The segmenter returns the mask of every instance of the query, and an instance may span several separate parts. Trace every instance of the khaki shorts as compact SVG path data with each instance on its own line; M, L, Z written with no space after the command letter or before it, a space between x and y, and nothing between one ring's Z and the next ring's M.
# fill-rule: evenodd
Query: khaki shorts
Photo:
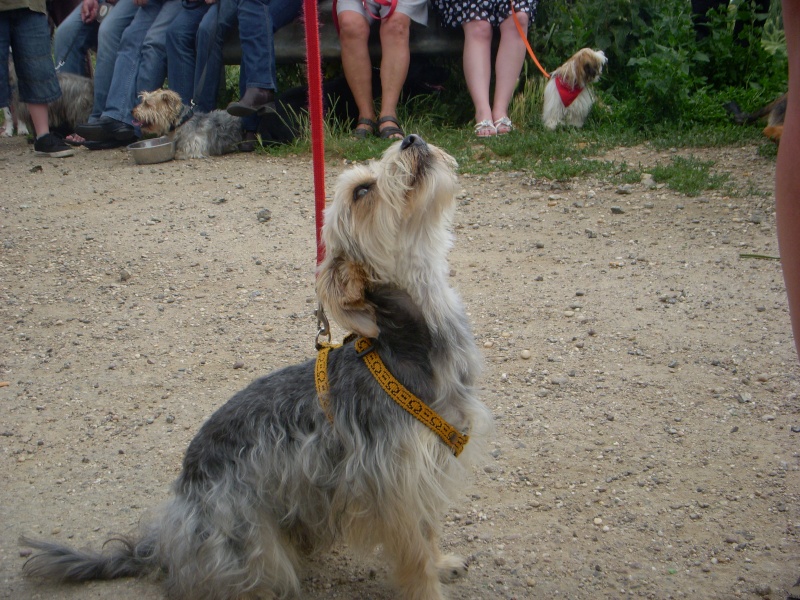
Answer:
M423 25L427 25L428 15L428 0L397 0L395 11L406 15L413 21ZM337 0L336 7L338 15L345 11L355 11L362 15L370 21L374 21L366 11L361 0ZM371 13L383 17L389 12L389 7L380 5L370 0L366 0Z

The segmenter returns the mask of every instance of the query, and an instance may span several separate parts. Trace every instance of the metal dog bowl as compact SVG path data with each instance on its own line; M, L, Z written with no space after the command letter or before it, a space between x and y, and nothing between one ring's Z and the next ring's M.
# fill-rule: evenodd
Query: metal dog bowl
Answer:
M174 141L167 136L164 136L156 138L148 139L133 143L127 146L127 148L137 164L152 164L170 161L174 158L176 149Z

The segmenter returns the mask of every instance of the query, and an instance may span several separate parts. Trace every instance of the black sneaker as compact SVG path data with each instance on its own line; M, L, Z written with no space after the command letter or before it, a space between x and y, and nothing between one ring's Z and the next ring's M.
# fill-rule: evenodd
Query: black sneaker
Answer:
M35 139L34 146L35 155L40 156L47 156L57 158L66 157L74 155L74 149L67 145L62 138L52 133L49 133Z

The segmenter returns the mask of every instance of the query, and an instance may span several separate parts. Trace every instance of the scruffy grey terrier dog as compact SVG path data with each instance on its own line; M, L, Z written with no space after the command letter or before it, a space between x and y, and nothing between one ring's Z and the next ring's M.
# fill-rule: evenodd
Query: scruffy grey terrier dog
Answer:
M88 121L92 111L93 103L93 79L75 74L58 72L57 77L62 93L61 97L48 105L49 130L66 135L73 133L77 125ZM12 112L16 115L18 123L23 123L27 125L27 130L33 133L34 127L26 104L20 101L16 88L16 76L13 70L11 75L12 85Z
M240 118L229 115L226 111L216 110L209 113L192 113L190 109L183 104L179 95L171 90L158 89L152 92L144 92L140 94L140 103L131 112L143 132L158 135L173 135L176 145L176 159L203 158L217 156L236 151L243 140L242 123Z
M252 382L212 415L189 445L172 497L141 531L102 553L74 550L54 543L21 540L39 551L24 566L25 574L60 581L106 579L157 572L164 576L169 597L184 600L230 600L302 597L298 572L304 557L331 546L338 538L366 552L381 545L401 596L408 600L442 600L442 585L466 573L464 559L439 553L440 520L450 498L463 490L468 468L493 428L490 412L477 397L475 385L482 361L458 294L449 285L448 251L451 247L456 185L454 158L412 134L388 148L379 162L354 167L339 177L333 202L326 211L323 238L328 253L318 269L317 292L321 303L338 322L361 338L321 352L317 360L285 368ZM416 395L417 403L402 407L394 387ZM395 387L374 372L374 357L395 380ZM449 422L451 435L441 435Z

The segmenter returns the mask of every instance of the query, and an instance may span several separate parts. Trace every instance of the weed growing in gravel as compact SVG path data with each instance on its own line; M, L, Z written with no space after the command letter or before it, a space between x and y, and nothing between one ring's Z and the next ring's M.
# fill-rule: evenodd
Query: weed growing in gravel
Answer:
M717 174L710 172L715 162L711 161L702 161L693 156L686 157L676 156L669 165L658 164L650 170L655 181L666 183L673 189L689 196L699 196L704 190L720 189L729 179L728 174Z

